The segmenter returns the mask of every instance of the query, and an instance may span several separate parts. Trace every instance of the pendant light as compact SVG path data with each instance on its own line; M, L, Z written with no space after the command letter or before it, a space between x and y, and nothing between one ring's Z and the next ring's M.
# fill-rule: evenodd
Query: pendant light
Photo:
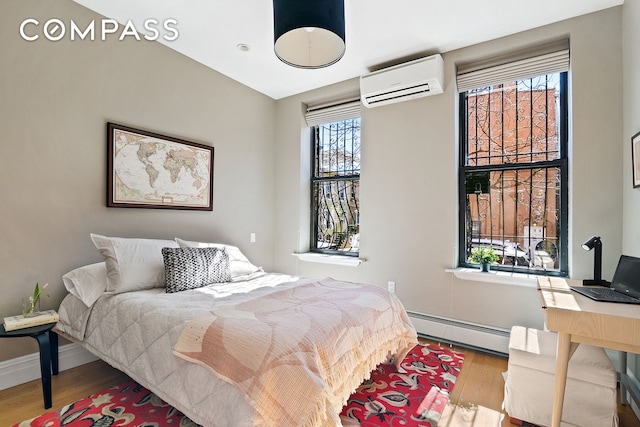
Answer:
M277 57L285 63L295 67L311 69L324 67L334 64L343 57L346 48L345 35L344 0L273 0L274 12L274 50Z

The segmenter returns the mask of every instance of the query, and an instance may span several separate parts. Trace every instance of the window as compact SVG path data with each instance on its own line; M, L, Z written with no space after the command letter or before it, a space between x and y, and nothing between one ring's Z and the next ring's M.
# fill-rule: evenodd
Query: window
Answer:
M360 169L360 117L355 117L316 125L311 128L312 175L311 180L311 252L358 256L359 250L359 191Z
M565 66L563 71L543 73L532 78L515 78L464 89L460 94L459 233L459 259L462 266L473 265L469 260L472 251L479 246L493 247L499 257L498 270L518 271L554 275L567 275L568 172L567 145L568 110L567 105L567 75ZM565 62L568 68L568 51Z

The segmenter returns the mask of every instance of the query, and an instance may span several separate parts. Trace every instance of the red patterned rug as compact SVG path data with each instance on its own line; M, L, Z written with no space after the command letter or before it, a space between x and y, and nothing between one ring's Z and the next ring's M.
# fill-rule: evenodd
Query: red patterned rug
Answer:
M435 427L449 399L449 393L453 388L464 359L463 354L433 345L417 345L401 364L406 373L399 373L393 365L381 364L372 373L370 379L362 384L350 397L341 414L343 426L378 427L382 426L425 427ZM197 427L192 421L149 391L132 380L63 407L59 410L46 413L31 420L21 422L12 427L116 427L120 426L135 427Z
M433 427L437 425L449 399L449 393L453 389L464 359L464 354L432 345L417 345L400 365L407 373L399 373L393 365L381 364L371 373L371 378L363 383L350 397L341 414L342 426L357 426L368 427L391 426Z

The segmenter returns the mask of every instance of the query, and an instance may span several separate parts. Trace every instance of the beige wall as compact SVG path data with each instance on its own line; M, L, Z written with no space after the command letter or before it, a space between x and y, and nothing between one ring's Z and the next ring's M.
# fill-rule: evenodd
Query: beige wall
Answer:
M640 257L640 189L633 188L631 166L631 137L640 131L640 80L639 76L640 64L640 34L638 30L640 23L640 3L636 0L627 0L623 7L623 84L624 88L623 105L623 131L621 139L622 149L624 154L622 166L623 222L624 234L622 252L629 255ZM629 366L634 368L635 377L640 379L640 357L635 356L629 360Z
M0 251L0 316L19 312L19 300L38 281L51 283L50 298L44 300L44 308L56 308L65 293L60 276L74 267L100 260L87 235L91 232L123 236L217 240L237 244L256 263L272 270L318 277L330 276L386 286L388 280L396 280L398 296L410 310L508 328L515 324L541 327L542 317L534 288L458 280L444 270L456 264L457 218L457 97L454 80L456 63L483 58L559 37L571 37L572 130L570 267L572 278L590 277L592 256L578 245L595 233L603 237L605 258L604 275L610 277L622 248L622 176L618 173L591 173L592 166L616 172L623 168L623 148L628 151L628 138L635 128L640 104L625 108L625 127L622 133L622 8L615 8L444 54L447 90L441 95L363 111L361 255L367 261L357 268L305 263L290 254L308 248L308 132L304 129L303 104L358 93L357 78L275 102L154 42L24 42L16 28L25 17L73 19L80 23L101 17L70 1L13 0L0 3L0 54L0 187L4 202L0 204L0 222L5 240ZM165 211L105 208L106 162L105 122L113 121L216 146L214 212ZM637 236L640 229L634 217L640 198L625 185L625 252L640 251ZM35 345L26 339L0 345L0 361L35 351ZM625 17L625 40L638 37L630 33L639 16L635 6L633 24ZM257 243L249 244L249 232L257 232ZM625 104L632 104L639 96L625 96ZM638 68L625 63L625 71ZM624 165L631 161L625 152Z
M637 29L640 24L640 2L632 0L626 0L623 9L623 33L624 37L623 50L623 82L624 86L623 109L623 131L621 139L622 149L624 156L622 164L623 224L624 231L623 246L623 253L640 257L640 189L634 189L632 184L631 137L640 131L640 70L640 34Z
M276 135L277 168L276 181L276 268L301 275L338 277L386 286L387 281L395 280L399 297L409 310L507 328L515 324L541 327L543 320L535 288L492 283L479 283L457 279L444 270L457 264L457 95L455 83L455 64L489 57L530 45L565 37L571 39L571 94L572 116L570 186L570 273L575 279L592 276L593 255L582 250L579 245L595 233L601 235L604 243L604 277L611 277L622 248L621 179L622 149L618 143L622 136L622 104L621 8L614 8L444 54L446 87L444 94L362 111L361 239L360 254L367 261L355 268L313 264L297 260L290 253L308 248L308 174L307 166L308 137L304 129L301 104L324 100L358 90L357 79L278 101ZM596 164L603 173L591 172Z
M128 237L204 239L237 244L257 264L272 269L273 184L275 101L252 90L157 43L130 41L68 41L51 42L41 37L37 42L27 42L20 38L17 28L25 18L32 17L43 22L53 17L84 24L102 17L69 0L12 0L0 2L0 192L0 228L4 242L0 247L0 317L16 314L20 311L20 298L31 293L36 282L49 282L49 298L43 298L43 308L57 308L66 292L60 278L65 272L88 263L101 261L89 238L91 232ZM111 121L215 146L214 212L106 208L106 121ZM34 340L25 338L0 341L0 361L38 350ZM250 232L257 233L257 243L249 244Z

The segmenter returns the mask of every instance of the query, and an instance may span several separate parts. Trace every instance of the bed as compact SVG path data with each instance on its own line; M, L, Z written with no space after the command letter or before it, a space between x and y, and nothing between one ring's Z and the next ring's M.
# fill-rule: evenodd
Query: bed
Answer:
M78 268L66 274L62 279L69 292L59 307L60 321L54 330L130 376L202 426L334 426L340 424L339 413L347 398L378 364L394 357L398 363L417 342L416 334L399 299L377 286L326 279L319 280L265 272L248 261L238 248L226 245L175 240L129 239L91 235L105 261Z

